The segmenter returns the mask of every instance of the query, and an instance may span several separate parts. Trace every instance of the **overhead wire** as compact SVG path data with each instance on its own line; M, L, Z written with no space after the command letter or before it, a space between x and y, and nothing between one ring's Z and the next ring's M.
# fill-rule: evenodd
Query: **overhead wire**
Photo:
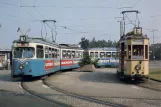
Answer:
M36 3L36 0L34 2L34 7Z
M43 35L42 33L43 31L42 32L43 28L43 24L42 23L41 32L41 37L43 38L42 34Z
M34 22L34 20L21 17L16 17L18 16L11 15L0 13L0 15L2 15L11 17L19 19L25 21L23 20L27 21L32 22ZM20 6L16 4L11 3L3 2L0 1L0 5L1 4L12 6L19 8L20 8ZM27 15L30 16L31 16L31 14L26 11L25 13L29 14ZM29 24L29 30L31 25L32 24L27 23L29 22L26 23Z
M43 23L45 27L45 31L46 33L45 40L47 36L47 32L45 23Z
M13 6L19 7L19 5L15 4L8 3L0 1L0 4L3 4Z
M138 0L132 7L133 8L142 0Z
M18 17L13 15L0 13L0 15L8 16L11 17L15 18L20 19L31 21L35 21L33 20L21 17Z
M131 19L129 18L127 14L125 14L128 19L131 23L132 24L135 26L135 25Z

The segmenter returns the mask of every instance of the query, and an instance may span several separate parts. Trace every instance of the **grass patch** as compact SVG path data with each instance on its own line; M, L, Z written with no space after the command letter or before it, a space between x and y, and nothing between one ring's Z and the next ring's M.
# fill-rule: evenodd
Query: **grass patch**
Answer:
M150 69L150 77L157 80L161 80L161 69Z

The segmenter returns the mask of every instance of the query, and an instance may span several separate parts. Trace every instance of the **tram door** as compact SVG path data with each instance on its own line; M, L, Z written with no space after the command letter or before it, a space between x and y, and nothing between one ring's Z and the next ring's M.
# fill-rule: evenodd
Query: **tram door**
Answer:
M120 56L121 64L121 72L124 72L124 63L125 51L125 43L121 43L121 58Z

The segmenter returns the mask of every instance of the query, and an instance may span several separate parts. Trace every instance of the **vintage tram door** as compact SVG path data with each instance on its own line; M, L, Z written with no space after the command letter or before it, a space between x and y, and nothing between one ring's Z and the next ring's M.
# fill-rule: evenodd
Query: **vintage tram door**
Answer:
M125 43L123 43L125 42L121 43L121 52L120 61L121 65L120 63L121 67L121 69L120 67L121 71L121 75L124 71L124 62L125 50Z

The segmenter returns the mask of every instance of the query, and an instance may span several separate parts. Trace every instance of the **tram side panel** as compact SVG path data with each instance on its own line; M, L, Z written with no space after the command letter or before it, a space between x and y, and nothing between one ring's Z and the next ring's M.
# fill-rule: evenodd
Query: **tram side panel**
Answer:
M21 76L26 75L34 77L36 76L40 76L54 72L58 71L60 70L60 66L59 61L58 59L44 59L40 60L39 58L39 60L35 59L27 60L22 61L17 59L14 59L13 62L13 69L12 71L14 76Z

